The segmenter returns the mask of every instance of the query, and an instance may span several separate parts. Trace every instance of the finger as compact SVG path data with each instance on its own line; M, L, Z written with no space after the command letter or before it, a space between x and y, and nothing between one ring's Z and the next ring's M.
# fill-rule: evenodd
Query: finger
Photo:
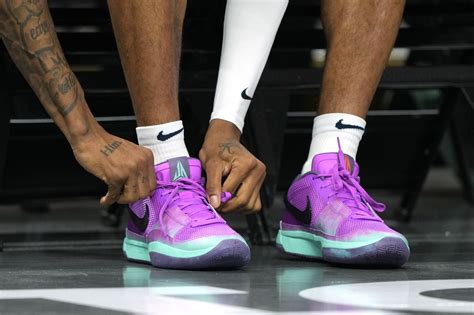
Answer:
M260 212L262 208L262 204L261 200L260 195L259 195L255 203L252 207L249 207L250 210L243 211L242 214L245 215L256 214Z
M261 196L260 191L261 193L261 188L264 182L266 175L266 169L265 165L261 164L257 168L257 172L260 172L261 176L260 180L257 185L253 195L252 194L251 202L249 208L253 213L260 212L262 208Z
M139 187L138 174L135 175L129 178L123 187L123 191L120 197L117 202L117 203L121 204L125 204L130 203L136 201L140 199L139 191Z
M139 199L143 199L149 196L150 196L152 189L150 188L150 184L148 180L147 175L145 175L142 173L140 173L138 177L138 187Z
M260 211L261 207L260 194L260 190L258 189L256 189L254 193L251 197L250 201L248 204L247 209L251 210L249 211L253 211L257 212ZM260 207L258 207L258 204L260 204Z
M223 191L225 191L230 192L234 196L236 192L242 184L245 178L249 175L247 171L242 168L235 168L235 167L230 170L230 174L227 177L222 187Z
M230 212L246 210L251 198L255 191L257 186L260 181L261 176L255 171L250 174L250 176L245 179L238 190L235 197L226 203L224 207L222 208L222 212Z
M237 197L231 200L222 210L223 212L238 211L242 212L254 210L255 203L260 197L260 189L264 181L266 174L266 170L265 166L261 163L259 163L245 180L241 186L236 193Z
M255 190L253 195L252 195L250 204L249 208L253 211L258 212L261 210L262 206L260 194L261 190L261 188L265 179L265 176L262 176Z
M117 202L120 197L121 192L123 185L122 183L111 183L109 184L108 185L108 190L106 194L106 195L101 198L100 203L104 205L110 205L116 202Z
M157 187L157 182L156 175L153 165L149 171L148 170L148 175L146 176L146 180L148 180L149 188L150 191L149 192L150 195L153 194Z
M147 149L148 160L147 161L147 172L145 175L146 178L143 180L148 180L150 192L149 191L150 196L154 191L156 188L156 175L154 165L154 158L153 154L151 150Z
M254 206L254 210L257 212L260 212L262 209L262 204L260 194L259 194L255 204Z
M138 179L140 188L140 193L141 199L142 199L149 196L153 194L156 188L156 177L154 169L154 166L147 163L143 168L144 170L145 171L141 172ZM145 195L145 197L142 196Z
M151 195L154 191L156 187L156 179L154 170L154 166L153 153L148 148L144 148L137 157L137 161L140 161L139 164L137 181L138 185L138 189L139 199L145 198Z
M246 209L245 208L245 207L248 202L250 197L249 188L250 185L243 183L239 189L237 193L237 196L232 199L225 204L222 208L221 210L223 213L236 212L240 212Z
M246 206L244 206L240 209L242 213L243 214L245 215L257 212L257 211L255 208L258 197L259 199L259 194L254 192L250 198Z
M206 163L206 172L207 176L206 189L208 196L209 201L214 208L218 208L221 204L222 181L223 167L221 163L210 161Z

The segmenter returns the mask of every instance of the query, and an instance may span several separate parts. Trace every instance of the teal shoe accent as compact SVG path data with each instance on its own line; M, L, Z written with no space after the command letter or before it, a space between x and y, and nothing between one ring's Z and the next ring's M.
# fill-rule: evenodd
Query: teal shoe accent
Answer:
M150 257L148 249L148 244L137 240L133 240L126 237L124 240L123 247L123 251L128 260L140 261L150 263Z
M355 249L376 243L387 237L396 237L396 235L385 233L379 233L363 237L353 241L338 241L330 240L320 236L304 231L284 230L280 229L277 236L276 243L287 253L309 257L322 258L322 249L340 249L344 250L349 249ZM407 246L408 248L408 242L404 237L400 237Z
M276 243L282 248L285 252L297 255L319 258L322 258L322 252L321 243L313 241L311 237L303 234L290 236L286 235L280 230L277 235ZM307 234L311 235L310 233L300 232Z
M213 237L207 237L183 243L179 243L172 246L159 241L147 243L138 240L134 240L127 237L124 239L123 250L127 258L131 260L146 262L150 263L150 253L155 253L176 258L192 258L205 255L225 240L237 240L243 242L248 248L248 245L242 237L238 236L217 236Z
M204 255L210 251L218 245L221 241L226 240L233 240L231 239L241 240L240 238L232 236L218 236L214 237L210 237L202 238L196 240L178 244L176 244L173 246L157 241L149 243L149 252L152 252L160 254L177 258L190 258Z

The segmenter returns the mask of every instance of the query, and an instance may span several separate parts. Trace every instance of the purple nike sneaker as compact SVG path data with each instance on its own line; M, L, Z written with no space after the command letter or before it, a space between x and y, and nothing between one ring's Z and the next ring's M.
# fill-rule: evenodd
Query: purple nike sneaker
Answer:
M204 181L201 177L201 165L199 160L185 157L179 157L155 166L157 181L157 188L152 196L138 201L129 205L129 211L130 217L123 245L124 254L129 260L150 263L154 266L163 268L184 269L237 268L246 265L250 260L250 250L244 239L227 224L207 201Z
M339 145L339 152L316 155L313 159L311 171L300 176L295 179L289 189L285 200L286 206L280 225L280 229L277 236L277 247L285 253L314 258L318 258L328 262L344 264L371 266L401 266L408 260L410 251L407 239L399 233L389 228L376 213L385 211L385 206L377 202L361 187L358 175L359 168L356 162L348 156L344 155Z

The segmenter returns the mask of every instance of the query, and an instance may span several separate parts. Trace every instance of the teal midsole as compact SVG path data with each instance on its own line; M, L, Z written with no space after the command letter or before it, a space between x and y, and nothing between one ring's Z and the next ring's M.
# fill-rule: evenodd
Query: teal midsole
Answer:
M184 243L174 246L169 245L158 241L148 243L137 240L135 240L125 237L123 245L123 250L128 259L150 262L150 253L156 253L177 258L191 258L204 255L216 247L221 241L226 240L233 239L241 241L246 244L241 238L236 236L234 237L225 236L223 237L212 237L204 238L188 243Z
M381 233L371 236L370 238L358 241L340 241L330 240L320 236L308 232L287 230L280 229L277 236L276 243L282 247L285 252L306 256L322 258L322 249L326 248L335 249L341 249L345 250L358 248L373 244L387 237L394 237L394 235L386 233ZM408 247L407 241L402 239L405 243Z

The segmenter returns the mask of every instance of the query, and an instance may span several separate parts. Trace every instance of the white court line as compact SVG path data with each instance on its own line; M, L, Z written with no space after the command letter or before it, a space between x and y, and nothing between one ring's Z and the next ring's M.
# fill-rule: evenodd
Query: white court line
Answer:
M450 314L457 313L474 313L474 302L466 301L459 301L423 296L419 293L426 291L455 289L474 288L474 279L452 279L450 280L423 280L379 282L347 284L317 287L301 291L300 296L307 299L319 302L378 309L383 309L399 311L445 312Z
M194 315L203 314L207 315L214 314L224 315L228 314L237 315L245 314L260 315L278 314L283 315L304 315L308 314L329 315L373 315L377 314L384 315L397 313L382 311L327 311L275 312L255 309L248 307L219 304L218 297L212 302L212 296L240 294L246 294L248 292L208 286L176 286L174 287L143 287L121 288L99 288L77 289L50 289L28 290L0 290L0 299L26 299L39 298L73 304L131 313L136 314L183 314L190 313ZM179 296L189 296L191 295L207 295L211 297L208 301L198 301L180 298Z

